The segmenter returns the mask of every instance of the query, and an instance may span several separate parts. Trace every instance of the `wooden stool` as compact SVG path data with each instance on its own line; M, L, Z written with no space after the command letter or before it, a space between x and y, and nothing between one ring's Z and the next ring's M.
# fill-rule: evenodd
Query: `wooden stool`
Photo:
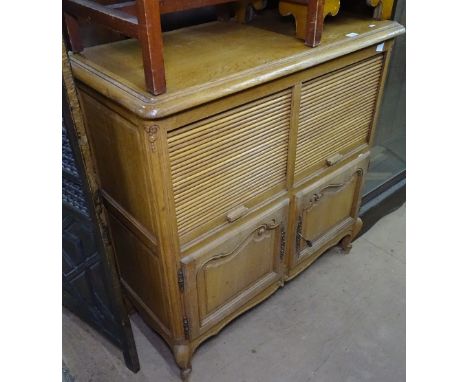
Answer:
M282 16L294 16L296 24L296 37L305 40L305 44L308 46L314 47L320 44L323 28L323 23L326 16L330 15L334 16L337 15L340 7L340 0L280 0L279 5L279 11Z
M279 11L282 16L287 16L291 15L295 18L296 26L296 37L305 40L305 45L314 47L320 44L323 28L324 19L329 15L334 16L338 14L340 7L340 0L280 0L279 5ZM379 20L391 18L393 7L393 0L366 0L369 6L375 7L374 18Z

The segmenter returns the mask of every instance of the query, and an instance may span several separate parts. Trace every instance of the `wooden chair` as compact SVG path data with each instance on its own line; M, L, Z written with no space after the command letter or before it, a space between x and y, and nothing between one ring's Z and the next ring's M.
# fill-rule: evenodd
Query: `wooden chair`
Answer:
M340 0L280 0L279 5L279 11L281 15L286 16L292 15L295 19L296 25L296 36L301 39L305 40L305 44L312 47L319 45L322 36L324 19L328 16L336 16L340 8ZM393 5L394 0L365 0L369 6L375 7L374 18L379 20L390 19L392 15Z
M205 6L218 5L235 2L235 0L135 0L131 1L113 0L63 0L64 21L73 53L83 51L83 47L79 32L79 19L98 24L118 32L126 36L138 39L141 44L146 87L149 92L156 95L166 92L166 87L163 54L163 45L161 25L161 15ZM252 1L246 0L237 1L236 18L241 22L245 21L246 6Z

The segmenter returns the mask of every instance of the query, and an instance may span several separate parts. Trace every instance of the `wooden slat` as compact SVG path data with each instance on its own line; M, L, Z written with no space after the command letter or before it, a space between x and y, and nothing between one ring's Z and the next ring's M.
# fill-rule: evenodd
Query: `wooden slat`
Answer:
M228 150L231 149L235 150L240 145L242 146L244 140L255 139L259 139L258 135L251 131L251 127L247 126L237 134L234 132L231 134L226 134L226 140L220 140L214 137L211 137L212 143L208 142L198 143L200 142L194 142L194 144L178 150L187 151L186 155L178 155L173 162L175 173L180 165L184 165L184 163L189 161L193 163L193 160L204 159L202 160L208 159L215 153L224 149ZM263 130L272 131L282 127L287 122L287 118L283 118L277 121L273 119L269 121L270 123L259 122L255 124L255 121L251 122L256 126L258 130L263 131Z
M290 118L291 92L289 89L239 107L227 112L180 128L169 133L168 138L169 153L178 227L181 235L186 234L226 215L232 208L244 204L281 184L285 185Z
M368 88L375 88L374 80L380 78L380 71L378 73L370 77L366 78L366 81L362 81L360 84L356 85L351 88L347 88L341 85L341 90L315 95L309 100L302 98L302 104L303 108L300 113L305 116L310 111L318 112L322 108L326 108L328 111L330 107L330 101L337 101L347 97L351 97L357 93L364 91ZM312 110L310 107L312 104L314 107ZM373 82L366 82L371 81Z
M231 131L221 136L209 136L201 141L195 140L190 144L178 148L181 153L171 158L175 170L177 168L177 164L191 160L194 157L199 158L228 145L230 146L251 136L256 137L259 135L253 132L250 125L246 124L247 125L237 125L235 129L231 128ZM277 126L287 122L287 112L279 114L278 119L273 116L265 116L261 122L251 121L251 124L255 124L259 130L267 129L271 130Z
M340 113L328 114L323 118L316 118L299 125L304 130L309 130L309 134L301 134L298 139L298 141L302 142L306 139L312 139L318 135L322 134L328 130L331 131L342 130L342 125L339 130L334 128L337 124L344 123L356 115L373 108L372 102L369 106L369 98L363 98L361 103L351 103L346 105L350 107L349 113ZM367 104L363 103L367 100Z
M208 206L214 215L217 215L216 207L222 206L226 206L227 210L222 212L222 216L225 217L228 211L234 207L240 205L235 199L242 197L249 197L253 193L257 193L276 184L280 183L280 179L283 179L283 175L275 175L285 168L281 166L275 166L268 170L251 174L248 179L242 178L238 179L237 187L227 187L221 190L217 189L210 190L202 195L198 200L194 199L197 202L206 202L204 203L189 203L176 209L182 218L184 217L191 216L198 221L200 212L208 215L206 212ZM232 199L230 203L219 198L213 199L214 196L222 193L224 197ZM267 175L269 177L268 182L263 181ZM209 198L213 198L208 202L205 200Z
M330 79L330 82L326 82L326 84L320 86L313 84L314 85L304 86L302 100L305 103L312 100L312 102L317 99L318 96L323 95L329 94L331 92L339 92L344 89L349 91L348 86L354 84L358 84L362 81L369 81L374 75L380 76L380 70L377 68L373 68L365 72L360 72L353 75L349 75L346 77L339 77L335 79Z
M375 110L383 63L383 56L379 55L304 83L302 88L296 156L295 175L306 175L308 170L315 171L318 166L326 166L326 159L338 152L342 154L367 141Z
M287 135L283 135L270 140L266 144L260 145L256 143L259 141L251 141L247 143L251 146L249 150L245 150L240 153L238 152L231 153L218 159L214 165L205 166L200 169L198 168L193 171L190 166L189 170L182 174L173 174L181 178L180 181L174 182L174 189L179 191L184 188L192 187L199 182L208 182L215 175L219 173L226 173L227 170L232 167L232 163L236 162L236 167L242 166L246 163L252 165L256 162L256 156L260 156L263 151L269 150L273 150L286 139L287 141ZM210 177L208 179L204 177L205 175Z
M335 122L340 124L342 128L340 129L327 128L326 124L322 131L309 139L305 138L299 143L306 145L314 145L313 150L305 151L301 151L301 156L311 156L321 148L329 147L330 145L344 143L334 141L344 134L355 132L356 130L365 137L366 135L368 119L372 116L373 110L372 106L366 109L360 109L348 116L340 118L342 119ZM365 128L356 129L363 126Z
M365 122L364 117L351 123L346 126L348 131L343 132L339 135L334 135L327 137L334 143L328 144L324 144L318 147L307 155L306 155L299 159L302 161L303 165L296 168L299 172L308 167L320 163L325 164L325 160L332 155L330 153L337 152L334 150L345 151L348 146L350 141L354 139L363 143L366 142L366 135L362 133L363 129L359 129L359 127L367 127L367 125L362 123Z
M359 112L361 106L364 107L373 107L372 102L375 96L375 93L373 94L364 94L358 95L354 97L348 97L348 101L340 103L335 106L321 112L308 115L304 118L304 122L299 125L302 127L306 127L310 125L316 124L320 124L322 126L326 124L330 121L336 121L353 113ZM346 114L344 117L339 111L343 108L346 108L350 110L350 114ZM311 137L315 135L313 132L309 134L304 134L300 135L299 140L304 136ZM319 133L322 129L316 129L315 133ZM375 92L378 90L375 88Z
M238 166L230 171L229 175L232 177L229 180L221 183L217 183L222 181L225 176L225 171L221 172L216 176L212 175L205 180L190 187L190 188L179 191L176 200L180 200L180 205L188 203L192 203L192 201L203 198L206 194L203 189L209 189L217 190L230 187L235 184L248 179L238 179L242 176L252 173L251 167L253 163L250 161ZM258 160L272 160L276 154L268 152L258 156ZM195 199L190 199L186 198L187 194L193 193L197 193L193 191L201 191ZM280 165L284 165L280 162L271 164L273 169ZM215 185L211 185L212 181Z
M236 133L242 130L243 127L248 126L258 118L257 113L249 116L245 116L234 120L230 120L217 124L216 130L211 129L201 132L196 129L197 131L181 139L175 140L170 139L170 147L181 149L185 145L205 140L209 137L214 136L222 132L227 133L231 132ZM289 112L284 110L287 104L279 104L271 108L269 120L282 118ZM266 118L263 122L269 122Z
M249 107L242 106L237 108L233 111L225 112L222 116L218 116L204 120L176 130L170 131L168 135L170 146L174 146L174 144L184 139L190 139L191 137L200 135L205 136L207 132L214 127L217 129L227 124L232 127L233 122L240 120L247 120L251 117L255 117L258 111L266 110L270 111L274 111L275 109L274 105L279 104L282 109L284 107L283 103L288 104L290 96L287 94L276 98L268 97L264 99L264 102L255 102Z
M329 84L330 83L338 78L336 73L339 73L341 77L347 77L355 72L361 72L366 70L376 62L382 62L382 56L375 56L365 60L349 65L344 68L325 74L319 77L312 80L308 81L303 84L303 89L305 90L309 87L314 87L316 88L325 83Z
M326 152L329 147L344 143L335 141L348 134L358 133L365 138L365 135L359 127L367 127L366 123L371 113L371 111L360 117L355 117L355 119L348 121L344 125L342 130L332 130L314 140L321 140L322 142L314 145L314 150L306 151L301 158L309 158L323 151ZM327 158L323 158L324 160Z
M222 217L225 219L227 215L227 212L240 205L234 203L225 205L219 203L215 204L208 210L200 208L197 211L193 212L191 218L184 218L184 226L180 228L181 235L191 231L191 229L200 227L200 223L199 216L202 211L204 214L205 221L210 221L216 218ZM273 187L274 183L264 185L258 178L254 178L248 186L247 190L250 194L243 194L238 191L234 192L226 196L232 199L238 199L243 197L246 195L250 195L254 193L260 194L272 187ZM274 184L281 184L283 177L272 177L271 180L276 182ZM215 210L220 208L227 209L226 213L220 214ZM271 175L270 173L265 175Z
M331 145L329 150L326 151L318 152L315 156L305 157L304 160L308 165L298 166L295 172L300 173L310 167L309 163L316 165L320 164L321 166L325 166L326 160L323 158L327 158L331 155L328 155L330 149L336 151L334 152L345 152L355 147L356 145L366 143L366 140L358 133L352 133L348 136L342 137L347 139L346 144L339 144Z
M315 118L308 121L302 124L300 124L300 128L308 131L308 134L303 134L299 135L298 141L302 142L306 139L310 140L319 135L324 133L327 129L332 131L337 130L333 127L340 123L344 123L349 120L354 116L361 113L363 110L373 109L373 106L371 102L369 102L369 98L363 98L361 103L351 103L346 105L350 107L350 111L347 113L340 113L328 114L323 118ZM367 100L367 104L363 103Z

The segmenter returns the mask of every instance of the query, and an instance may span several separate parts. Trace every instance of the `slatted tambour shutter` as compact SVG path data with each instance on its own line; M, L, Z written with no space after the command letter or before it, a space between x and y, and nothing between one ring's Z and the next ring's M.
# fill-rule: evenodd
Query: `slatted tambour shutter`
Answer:
M383 63L383 55L378 55L304 83L302 87L300 110L295 172L296 176L307 170L314 170L325 165L326 159L338 153L342 154L368 141L369 132L372 124L381 79Z
M213 222L224 222L228 212L278 185L285 184L287 160L287 151L290 120L291 92L289 89L204 120L183 127L169 133L168 144L178 227L180 234L182 235Z

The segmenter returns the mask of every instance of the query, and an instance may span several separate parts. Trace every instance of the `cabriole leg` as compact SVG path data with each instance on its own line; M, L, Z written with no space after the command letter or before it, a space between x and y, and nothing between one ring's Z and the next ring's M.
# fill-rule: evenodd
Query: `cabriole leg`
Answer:
M192 353L188 345L182 344L184 345L175 345L173 351L176 362L180 369L180 374L182 381L188 381L190 374L192 370L191 363L191 359Z
M357 218L353 227L351 234L346 236L341 240L340 245L340 246L345 254L349 254L350 250L352 249L352 245L351 243L356 237L360 231L362 227L363 223L361 218Z
M339 245L340 245L344 254L349 254L352 247L351 241L352 241L351 235L346 235L341 241Z

